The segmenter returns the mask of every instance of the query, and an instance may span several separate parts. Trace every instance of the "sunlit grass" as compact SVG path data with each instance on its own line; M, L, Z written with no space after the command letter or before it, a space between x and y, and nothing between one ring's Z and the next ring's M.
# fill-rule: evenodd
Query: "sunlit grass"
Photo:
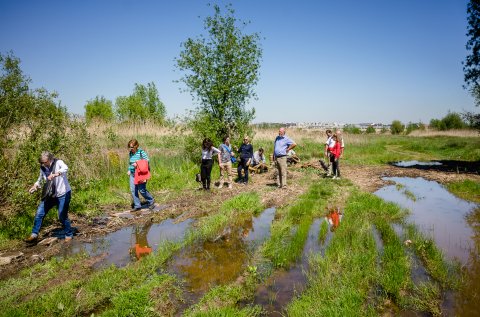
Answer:
M447 184L447 189L455 195L463 199L475 202L480 204L480 182L472 180L467 179L465 180L456 182L452 182Z
M340 225L333 235L332 239L324 257L319 254L313 255L309 261L310 265L309 287L306 291L288 305L287 310L288 316L371 316L376 314L373 308L365 304L371 284L376 276L375 264L376 248L371 231L370 225L364 216L365 212L358 208L357 204L348 204L345 209L345 213ZM350 198L351 202L356 200Z
M287 208L284 212L284 217L272 225L271 236L264 248L264 255L273 262L275 266L282 267L286 267L301 254L314 215L318 215L326 206L327 199L333 195L333 184L323 179L320 183L312 185L307 192L298 199L295 204Z

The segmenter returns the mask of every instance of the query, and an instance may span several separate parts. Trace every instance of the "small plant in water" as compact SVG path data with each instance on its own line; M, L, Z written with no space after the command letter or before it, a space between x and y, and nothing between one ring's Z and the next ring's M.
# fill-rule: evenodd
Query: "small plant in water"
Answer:
M405 190L403 193L407 198L415 202L416 200L417 202L417 197L410 191L409 190Z
M250 266L250 264L247 268L247 270L251 275L256 276L258 275L257 266Z

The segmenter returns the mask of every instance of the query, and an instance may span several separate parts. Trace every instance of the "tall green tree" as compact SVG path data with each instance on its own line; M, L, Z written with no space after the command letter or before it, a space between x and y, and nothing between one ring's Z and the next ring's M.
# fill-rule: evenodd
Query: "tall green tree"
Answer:
M464 88L468 89L474 98L477 108L480 104L480 0L470 0L467 6L467 23L468 21L467 34L468 40L466 46L467 51L469 52L463 65L465 83ZM480 129L480 113L468 112L463 114L464 119L470 123L470 126Z
M89 100L85 106L85 115L87 122L91 122L93 120L99 120L103 121L108 122L112 121L114 117L113 109L113 105L112 101L108 100L103 96L97 96L94 100Z
M255 109L247 110L245 106L251 98L256 98L254 88L258 81L261 56L260 37L258 33L244 34L241 27L245 27L248 23L237 20L235 13L231 5L226 5L226 13L223 15L218 5L213 5L214 15L204 18L204 28L207 35L200 35L195 39L189 38L182 45L183 49L176 61L176 67L185 74L179 81L185 84L193 99L199 103L199 107L194 111L193 128L195 135L202 137L209 137L217 141L227 134L234 139L239 139L243 134L251 132L249 124L254 117Z
M152 82L145 85L135 83L134 92L129 96L121 96L116 99L116 112L120 121L142 121L151 120L160 123L165 123L166 111L165 106L159 97L158 91L154 83Z
M12 52L5 54L0 54L0 132L1 130L0 139L1 151L3 151L3 147L9 138L11 131L24 131L33 132L42 120L50 120L58 122L66 118L66 109L59 106L54 102L58 94L48 92L44 89L38 89L32 90L28 87L32 80L24 74L20 67L20 59L14 56ZM29 129L19 129L25 127Z

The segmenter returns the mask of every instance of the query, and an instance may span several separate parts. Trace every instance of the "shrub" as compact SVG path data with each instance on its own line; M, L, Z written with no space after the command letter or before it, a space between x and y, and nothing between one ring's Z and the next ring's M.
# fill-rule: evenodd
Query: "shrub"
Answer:
M353 125L349 124L348 124L344 126L343 131L350 134L361 134L361 129Z
M394 120L391 125L390 132L391 130L391 134L397 135L395 134L401 134L404 130L404 125L398 120Z
M449 112L445 117L439 120L440 119L431 119L430 123L430 127L442 131L454 129L461 129L467 127L467 125L463 120L460 114L453 112Z

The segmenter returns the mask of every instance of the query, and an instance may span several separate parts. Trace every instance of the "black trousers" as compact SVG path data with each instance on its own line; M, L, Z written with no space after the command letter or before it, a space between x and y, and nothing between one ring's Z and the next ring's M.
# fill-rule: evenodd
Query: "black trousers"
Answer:
M249 170L247 164L248 159L241 158L237 168L238 178L240 181L242 178L242 168L244 171L245 176L244 174L243 182L248 183L248 176Z
M335 157L332 153L330 157L330 161L332 164L332 172L333 176L335 176L340 177L339 160L339 158L335 158Z
M211 177L211 173L213 165L213 159L202 159L201 168L201 176L202 184L204 189L210 189Z

